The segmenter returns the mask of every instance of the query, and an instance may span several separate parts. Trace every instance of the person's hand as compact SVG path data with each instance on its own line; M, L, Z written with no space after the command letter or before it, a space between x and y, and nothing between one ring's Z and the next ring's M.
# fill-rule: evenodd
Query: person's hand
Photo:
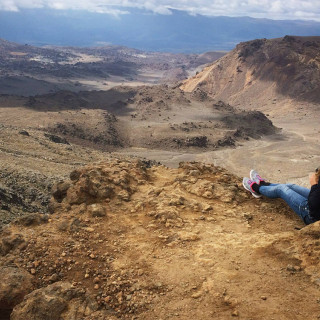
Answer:
M312 173L309 178L310 182L311 187L312 186L316 184L318 184L318 180L315 173Z

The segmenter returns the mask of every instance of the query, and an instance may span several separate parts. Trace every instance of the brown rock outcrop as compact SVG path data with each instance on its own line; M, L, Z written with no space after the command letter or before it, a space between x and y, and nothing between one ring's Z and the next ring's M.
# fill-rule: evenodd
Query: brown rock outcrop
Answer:
M9 253L10 251L15 249L24 243L24 239L22 235L18 233L12 233L8 230L7 229L4 233L0 243L0 255L5 255Z
M97 303L86 296L85 291L80 289L74 288L70 283L62 282L58 282L43 288L34 291L25 297L25 298L19 305L14 308L10 318L12 320L40 320L47 319L45 320L75 319L101 319L98 314L94 315L95 311L97 311L98 307Z
M146 164L141 161L129 162L114 161L108 165L102 163L83 169L78 169L70 173L71 182L59 182L53 189L53 197L50 204L51 211L53 212L62 208L68 209L72 205L78 206L82 204L91 205L95 205L90 207L93 215L103 215L103 209L98 210L98 203L114 200L120 200L128 201L140 182L147 179L146 168Z
M18 304L23 300L24 296L33 290L32 281L32 277L29 273L22 269L15 266L2 266L0 269L1 278L0 285L0 314L3 313L10 312L14 306Z

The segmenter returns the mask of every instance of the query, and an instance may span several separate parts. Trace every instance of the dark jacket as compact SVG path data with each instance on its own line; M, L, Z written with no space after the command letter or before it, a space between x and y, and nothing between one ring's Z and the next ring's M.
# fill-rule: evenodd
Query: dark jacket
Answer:
M318 184L312 186L310 191L308 199L309 209L311 217L312 217L317 220L320 220L320 180L319 178Z

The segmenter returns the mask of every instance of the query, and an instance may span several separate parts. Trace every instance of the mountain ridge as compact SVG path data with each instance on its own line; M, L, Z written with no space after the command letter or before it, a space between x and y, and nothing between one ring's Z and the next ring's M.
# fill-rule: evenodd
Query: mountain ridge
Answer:
M320 72L320 59L318 54L320 46L320 37L310 37L284 36L286 37L267 40L268 39L258 39L238 44L236 48L225 56L207 67L195 76L184 81L180 88L186 91L191 92L197 88L199 88L214 97L232 104L246 104L253 103L262 105L268 100L285 98L312 102L316 103L320 101L320 86L319 82Z

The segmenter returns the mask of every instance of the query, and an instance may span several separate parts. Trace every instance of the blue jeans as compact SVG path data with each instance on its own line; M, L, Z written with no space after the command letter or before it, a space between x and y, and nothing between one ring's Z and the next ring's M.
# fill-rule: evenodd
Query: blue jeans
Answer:
M263 195L269 198L280 198L284 200L296 214L298 214L301 219L306 223L304 224L309 224L315 222L316 220L310 216L309 208L308 203L308 196L311 190L294 184L270 184L269 186L261 185L258 191Z

